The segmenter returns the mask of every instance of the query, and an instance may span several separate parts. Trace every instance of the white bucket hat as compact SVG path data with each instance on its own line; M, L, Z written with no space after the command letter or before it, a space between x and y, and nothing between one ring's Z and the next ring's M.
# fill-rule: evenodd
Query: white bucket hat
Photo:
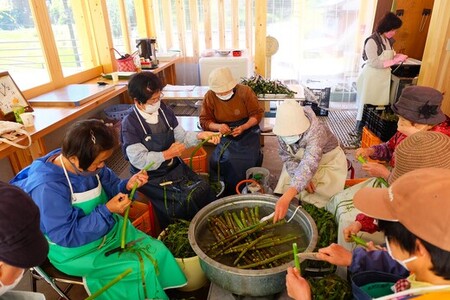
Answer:
M221 93L226 92L231 90L235 87L237 83L235 79L233 77L231 71L228 67L224 67L215 69L210 73L209 78L209 86L212 91L216 93Z
M298 135L304 133L310 126L310 120L306 117L302 106L293 99L287 99L281 104L277 108L275 124L273 128L273 133L279 136L287 136Z

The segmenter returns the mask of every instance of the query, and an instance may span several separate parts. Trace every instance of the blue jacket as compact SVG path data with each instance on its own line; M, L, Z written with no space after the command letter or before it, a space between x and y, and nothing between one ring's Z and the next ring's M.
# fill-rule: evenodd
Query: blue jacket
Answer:
M53 242L61 246L70 247L77 247L91 242L101 238L113 228L115 221L111 212L104 205L98 205L88 216L80 209L72 206L70 189L62 168L48 161L50 157L60 154L61 150L57 149L38 159L24 169L9 182L19 187L29 194L41 211L41 231ZM126 189L127 180L120 180L111 169L104 167L99 174L102 186L109 199L120 192L129 193ZM82 176L67 172L75 193L83 192L97 187L98 181L96 176Z
M405 278L409 275L409 271L402 266L391 257L388 252L383 250L367 251L364 248L358 247L352 251L352 262L348 270L353 274L355 274L364 271L380 271L401 276L401 277Z

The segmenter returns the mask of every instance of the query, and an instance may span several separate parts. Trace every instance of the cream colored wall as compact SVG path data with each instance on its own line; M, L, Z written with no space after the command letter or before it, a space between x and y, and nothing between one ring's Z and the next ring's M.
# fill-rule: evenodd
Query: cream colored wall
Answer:
M418 85L423 85L432 87L437 89L444 93L444 101L442 107L443 111L448 115L450 115L450 12L450 1L446 0L435 0L433 8L427 40L424 51L421 69L419 76Z

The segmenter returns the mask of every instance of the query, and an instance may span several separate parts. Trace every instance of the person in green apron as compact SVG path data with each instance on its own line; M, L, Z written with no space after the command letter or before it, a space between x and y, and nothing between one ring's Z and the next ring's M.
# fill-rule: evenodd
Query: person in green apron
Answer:
M282 194L275 207L274 222L285 217L290 203L295 197L299 197L301 201L307 202L319 207L324 207L332 195L343 190L347 174L347 163L345 155L339 144L338 140L330 130L327 125L319 121L311 108L307 106L303 107L293 99L287 99L277 108L275 124L272 132L278 136L280 158L283 162L283 167L274 193Z
M126 228L125 243L136 241L135 245L109 255L109 251L120 248L122 236L122 227L124 219L121 215L131 203L128 194L136 183L139 188L149 180L145 171L137 173L128 180L121 180L105 164L105 160L112 154L118 143L113 130L98 120L85 120L74 123L65 134L61 149L57 149L34 161L31 165L20 172L11 182L26 191L39 207L41 214L41 228L49 243L49 260L58 270L71 275L82 276L88 294L94 293L128 269L133 271L101 294L97 299L167 299L164 289L186 285L186 279L169 250L159 241L134 228L128 219Z
M357 80L357 104L358 108L356 120L356 129L359 133L365 125L361 123L365 103L366 104L377 105L385 105L389 104L390 95L391 73L391 66L404 62L408 57L403 54L396 54L393 48L393 37L402 24L402 20L394 14L389 12L381 19L377 25L376 30L372 35L365 40L362 57L364 61L363 67Z

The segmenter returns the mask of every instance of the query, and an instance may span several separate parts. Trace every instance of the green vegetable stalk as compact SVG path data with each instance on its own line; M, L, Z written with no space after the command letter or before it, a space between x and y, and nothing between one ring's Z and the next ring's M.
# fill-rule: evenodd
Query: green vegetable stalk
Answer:
M126 230L128 219L130 208L131 204L130 206L128 206L124 214L122 229L121 236L121 248L123 249L125 248L126 240ZM132 189L129 197L132 202L133 200L133 198L139 183L135 182ZM147 171L153 166L154 162L152 162L145 166L143 170Z
M85 299L86 300L91 300L96 298L101 294L119 281L132 272L132 270L133 269L129 268L115 278L104 286L99 290L94 293Z
M353 242L357 245L361 246L365 248L368 248L367 242L363 239L354 234L352 234L351 237L352 242Z
M212 135L208 137L202 141L195 147L190 156L189 165L190 169L193 170L193 158L200 148L214 136L219 136L219 134L215 135Z
M300 264L298 254L298 250L297 243L294 243L292 244L293 248L294 258L295 266L299 272L301 271L300 266Z
M367 161L362 155L358 155L357 160L362 164L368 163L367 162Z

